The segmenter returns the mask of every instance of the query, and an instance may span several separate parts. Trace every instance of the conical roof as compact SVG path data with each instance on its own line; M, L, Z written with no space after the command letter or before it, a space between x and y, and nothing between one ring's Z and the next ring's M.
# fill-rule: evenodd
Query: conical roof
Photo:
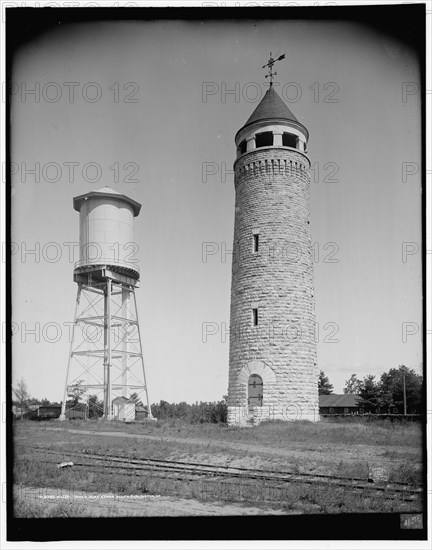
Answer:
M258 121L270 119L286 120L291 121L298 122L297 119L277 93L272 85L270 86L263 98L252 114L249 118L244 126L247 126Z

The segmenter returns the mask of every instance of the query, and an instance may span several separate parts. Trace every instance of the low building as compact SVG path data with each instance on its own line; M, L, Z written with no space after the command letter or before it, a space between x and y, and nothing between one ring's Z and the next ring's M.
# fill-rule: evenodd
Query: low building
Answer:
M87 420L88 414L87 405L84 403L79 403L73 406L72 406L67 403L66 406L65 417L69 420L79 419L83 420Z
M360 396L352 394L332 394L328 395L319 395L319 411L321 415L332 414L360 414L364 412L359 406Z
M114 420L130 422L135 420L135 401L122 396L116 398L112 401L113 413Z
M36 404L30 404L32 405L27 405L26 409L22 411L21 412L21 416L19 416L23 419L29 420L33 420L37 419L38 415L38 410L40 405Z
M144 405L137 404L135 408L135 419L138 421L144 420L148 418L148 412L147 407L142 406Z
M59 418L61 413L61 406L59 405L47 405L43 406L38 407L38 418L42 420L46 420Z

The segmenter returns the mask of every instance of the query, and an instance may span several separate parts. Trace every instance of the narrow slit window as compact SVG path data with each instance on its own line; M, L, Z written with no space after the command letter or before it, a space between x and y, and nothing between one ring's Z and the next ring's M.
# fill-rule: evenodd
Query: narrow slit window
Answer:
M253 308L252 310L253 326L257 326L258 324L258 308Z
M254 253L258 252L259 248L259 234L254 234L253 237L253 251Z

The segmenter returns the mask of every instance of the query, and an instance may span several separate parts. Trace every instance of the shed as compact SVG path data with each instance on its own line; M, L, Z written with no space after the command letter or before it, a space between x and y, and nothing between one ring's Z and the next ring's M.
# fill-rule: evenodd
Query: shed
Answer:
M357 414L361 411L359 407L360 396L352 394L332 394L328 395L319 395L319 410L320 414Z
M74 406L70 406L72 405L68 403L66 405L66 409L65 414L66 418L70 420L77 419L82 419L86 420L87 418L87 405L84 403L79 403Z
M40 406L38 409L38 418L41 419L54 419L59 418L59 417L61 413L61 406L57 405L43 405L45 406Z
M113 415L115 420L130 422L135 420L135 401L122 396L116 398L112 401Z
M136 418L137 421L144 420L148 418L148 412L147 407L142 406L144 405L137 404L135 408L135 412Z

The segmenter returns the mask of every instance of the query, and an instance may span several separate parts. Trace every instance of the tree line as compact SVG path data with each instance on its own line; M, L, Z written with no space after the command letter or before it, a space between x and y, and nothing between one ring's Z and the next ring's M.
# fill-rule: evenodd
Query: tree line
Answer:
M404 411L408 413L419 413L424 412L425 397L424 392L423 377L402 364L397 368L391 368L388 372L384 372L378 380L375 375L369 375L360 380L355 373L346 381L343 390L344 394L354 394L360 397L358 405L366 411L371 413L380 412L388 412L395 407L400 411ZM320 371L318 387L320 395L329 395L333 393L333 386L324 372Z
M407 413L420 413L424 412L425 397L423 383L423 377L412 369L402 365L384 372L378 380L374 375L369 375L361 379L354 373L346 382L342 392L346 394L354 394L359 396L358 406L366 412L374 413L379 412L389 412L395 407L402 412L406 409ZM164 400L151 405L152 415L160 420L171 419L180 419L190 423L227 423L227 395L219 401L213 402L197 402L190 404L183 401L179 403L170 403ZM95 395L85 395L85 391L78 381L75 385L70 387L67 396L66 409L85 410L87 418L100 418L103 414L103 402ZM14 399L12 404L25 412L31 405L50 406L60 406L59 402L52 402L45 398L40 400L32 397L28 391L26 381L22 378L13 390ZM333 386L324 372L320 371L318 382L319 395L329 395L333 393ZM130 398L146 412L147 408L134 392Z
M227 423L227 399L225 395L222 400L215 402L195 402L195 404L189 404L185 402L172 403L162 400L151 405L152 415L159 420L174 419L180 419L190 423ZM87 418L100 418L103 414L103 401L99 399L97 395L86 395L79 380L75 385L70 386L67 394L66 409L85 410ZM28 391L26 381L22 378L13 389L13 405L23 412L27 411L31 405L48 406L62 406L57 402L51 402L45 398L40 400L31 396ZM146 413L148 408L142 403L137 393L132 393L129 398L134 401L136 405L142 407Z

